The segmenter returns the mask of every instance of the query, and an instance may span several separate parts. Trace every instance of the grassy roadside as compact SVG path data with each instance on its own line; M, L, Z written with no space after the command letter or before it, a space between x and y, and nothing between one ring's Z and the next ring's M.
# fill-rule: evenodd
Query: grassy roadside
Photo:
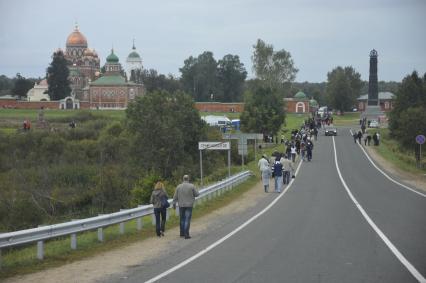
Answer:
M375 152L376 152L387 161L399 168L401 170L413 174L417 175L421 175L426 174L426 155L423 150L422 157L422 169L418 168L416 164L415 156L413 151L403 151L397 142L389 137L389 129L385 128L380 129L367 129L372 134L377 131L380 135L380 145L376 147L372 147Z
M139 232L136 227L136 219L125 223L125 234L121 235L119 232L119 224L104 228L104 242L100 243L97 239L97 231L93 231L77 234L77 250L70 250L70 237L65 237L45 242L45 260L39 261L36 257L36 245L32 244L25 247L16 248L2 251L2 268L0 271L0 279L18 275L23 275L62 265L97 255L110 250L121 247L155 236L155 228L151 223L151 216L143 217L143 228ZM193 218L195 220L227 205L240 195L254 186L258 181L258 177L251 177L250 179L231 190L208 201L204 201L194 208ZM174 212L170 211L171 215L166 225L167 230L178 226L178 217L174 216ZM253 162L246 167L253 168L254 162Z
M370 134L374 134L374 132L379 132L381 139L380 146L371 148L387 161L392 164L398 168L402 171L413 174L417 175L421 175L426 174L426 150L424 150L422 155L423 165L422 169L417 168L415 159L414 152L408 151L403 151L399 145L396 141L390 138L389 133L389 129L385 128L381 128L379 129L366 129ZM348 113L342 116L334 116L334 125L347 126L359 125L359 121L360 113Z

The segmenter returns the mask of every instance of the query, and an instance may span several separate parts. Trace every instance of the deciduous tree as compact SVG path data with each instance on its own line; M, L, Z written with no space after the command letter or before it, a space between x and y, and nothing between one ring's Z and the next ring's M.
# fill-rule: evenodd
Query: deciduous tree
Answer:
M217 100L224 102L230 102L241 101L242 97L244 82L247 76L247 73L243 65L240 61L238 56L229 54L223 57L218 63L218 79L221 89L220 93L222 96Z
M164 178L171 177L174 171L180 167L185 166L187 170L191 171L197 163L198 153L198 143L205 134L205 125L201 120L198 111L195 109L193 100L187 95L179 91L173 95L165 91L155 91L137 99L134 103L130 104L126 112L128 129L134 136L132 151L133 155L138 163L148 172L156 172Z
M294 80L299 69L295 68L293 60L290 53L283 49L278 51L274 51L273 45L265 43L262 39L258 39L256 44L253 45L254 51L252 58L253 68L257 78L265 82L268 87L278 90L282 89L285 83L294 81Z
M283 101L275 94L271 88L267 87L259 86L252 92L250 91L246 92L245 99L245 105L243 113L241 115L241 121L242 131L247 132L269 134L276 135L285 120L285 114L283 106Z
M414 142L415 136L421 134L425 135L426 123L426 73L423 78L419 77L416 71L404 78L396 96L393 109L390 113L390 117L389 128L391 132L391 135L399 141L401 145L412 148L415 144Z
M342 112L350 110L356 103L356 99L360 96L361 92L362 82L360 79L360 74L352 67L347 67L343 68L339 66L337 67L327 74L328 80L326 89L327 97L328 102L331 107Z
M20 73L17 73L14 86L12 90L12 94L18 96L19 96L19 98L25 97L27 96L27 92L34 86L34 81L29 80L22 76L21 75Z

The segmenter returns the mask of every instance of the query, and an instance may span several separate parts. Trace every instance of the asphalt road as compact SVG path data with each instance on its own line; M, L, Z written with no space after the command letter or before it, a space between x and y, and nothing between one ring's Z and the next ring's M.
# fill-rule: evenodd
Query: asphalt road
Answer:
M426 276L426 197L412 192L388 180L372 166L350 135L348 129L339 129L339 135L335 138L322 136L315 144L313 160L302 164L294 182L285 194L272 194L246 213L233 215L224 225L212 230L208 235L201 235L185 242L183 248L168 255L154 259L148 264L130 269L126 273L109 278L107 282L144 282L157 277L159 282L414 282L423 281ZM217 242L276 200L271 207L240 230L219 243ZM335 146L341 178L336 167L333 139ZM352 193L354 200L349 196L348 189ZM366 216L372 221L372 225L366 220ZM215 242L215 246L204 250ZM342 185L341 176L347 187ZM364 211L364 216L358 207Z

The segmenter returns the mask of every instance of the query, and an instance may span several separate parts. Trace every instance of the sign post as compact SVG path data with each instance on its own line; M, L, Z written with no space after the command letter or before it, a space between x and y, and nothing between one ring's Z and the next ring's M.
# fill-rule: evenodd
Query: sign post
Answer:
M244 156L248 154L247 140L253 140L256 142L254 143L255 149L254 147L255 155L255 161L256 159L257 141L258 139L262 140L263 136L262 134L254 133L240 133L236 134L225 134L223 135L223 139L237 139L238 141L238 154L240 154L242 158L242 167L244 167Z
M205 150L228 150L228 177L230 177L230 148L231 150L230 142L199 142L200 160L200 176L201 188L203 185L203 175L202 156L202 151Z
M426 137L423 135L417 135L415 139L416 141L419 145L419 150L418 163L418 167L421 167L421 156L422 158L421 148L422 144L424 144L426 140Z

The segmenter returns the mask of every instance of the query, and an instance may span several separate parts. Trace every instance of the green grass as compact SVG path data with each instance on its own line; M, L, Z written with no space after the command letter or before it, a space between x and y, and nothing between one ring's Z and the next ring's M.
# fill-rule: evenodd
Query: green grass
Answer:
M278 134L280 137L283 133L287 140L291 138L291 131L294 129L299 129L303 125L305 120L309 118L311 116L308 114L303 114L287 113L286 116L286 120L284 126L283 124L280 131Z
M349 113L344 113L344 115L333 115L333 124L337 126L349 125L356 124L358 125L359 124L360 114L359 112L347 112Z
M423 168L421 169L416 167L416 161L414 156L414 152L406 151L402 151L396 140L390 139L389 134L389 129L384 128L380 129L368 129L367 131L372 134L377 131L380 135L380 145L376 147L373 147L376 152L386 160L402 170L417 175L421 175L426 173L426 155L423 150L422 157Z
M70 250L70 237L65 237L45 242L45 259L41 261L36 258L36 244L31 244L25 247L6 249L2 250L2 268L0 271L0 279L18 275L28 274L49 268L59 266L89 257L93 256L112 249L124 246L155 236L155 228L151 223L151 215L143 218L143 227L141 231L136 230L136 220L129 221L125 225L125 235L119 234L119 225L114 225L104 229L104 242L100 243L97 239L97 231L81 233L77 235L77 250ZM196 219L208 214L215 210L227 205L240 195L254 186L258 181L258 177L251 177L250 179L229 191L208 201L204 201L194 208L193 218ZM178 219L172 211L170 218L166 224L166 228L169 229L178 225ZM254 162L253 163L249 166L253 168Z

